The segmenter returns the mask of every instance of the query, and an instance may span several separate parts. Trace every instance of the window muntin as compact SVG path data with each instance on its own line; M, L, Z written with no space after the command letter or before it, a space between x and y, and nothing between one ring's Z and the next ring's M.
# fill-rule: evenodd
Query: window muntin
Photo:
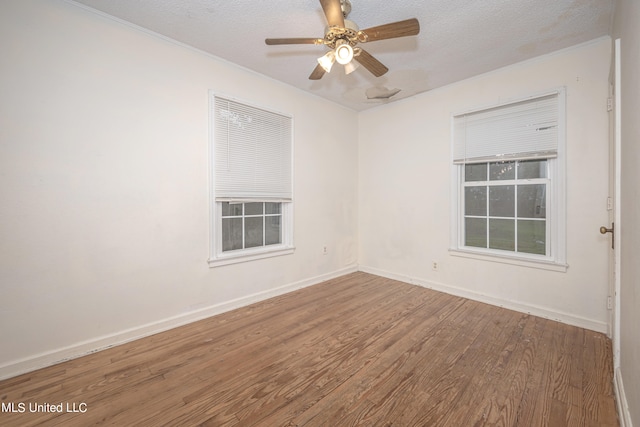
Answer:
M268 202L258 202L238 203L222 202L220 206L221 210L222 238L222 251L224 252L282 244L282 203Z
M509 161L468 164L463 166L463 197L462 246L468 248L549 257L550 253L549 227L546 208L549 200L549 159L535 160Z

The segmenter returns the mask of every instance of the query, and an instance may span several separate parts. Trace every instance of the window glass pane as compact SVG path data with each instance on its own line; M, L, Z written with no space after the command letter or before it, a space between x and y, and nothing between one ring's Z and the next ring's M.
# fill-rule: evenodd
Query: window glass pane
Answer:
M242 218L222 218L222 251L228 251L233 250L242 249Z
M532 161L523 161L519 162L518 167L518 179L524 179L547 178L547 160L534 160Z
M489 248L502 250L515 251L515 221L506 219L489 219Z
M245 219L245 248L257 247L258 246L263 246L263 217L250 217Z
M536 184L534 185L518 185L518 218L546 218L546 184Z
M265 217L265 245L277 244L281 243L281 216L271 216L269 217Z
M264 203L260 202L256 203L245 203L245 215L262 215L263 213L263 207Z
M487 235L486 233L487 229L487 220L482 218L465 218L465 246L487 248Z
M465 165L465 182L482 181L487 181L487 166L486 162L481 164L469 164Z
M265 203L265 213L268 214L280 214L281 212L281 203Z
M508 217L515 217L515 186L511 185L506 186L502 185L498 186L491 186L489 189L489 216Z
M518 251L527 253L545 255L546 253L546 221L518 220Z
M491 163L489 168L490 170L490 180L508 180L515 179L515 162L501 162L497 163Z
M465 215L483 216L487 215L487 187L465 187Z
M222 212L222 216L224 217L229 216L241 216L242 212L243 204L241 203L230 204L229 202L223 202L221 205Z

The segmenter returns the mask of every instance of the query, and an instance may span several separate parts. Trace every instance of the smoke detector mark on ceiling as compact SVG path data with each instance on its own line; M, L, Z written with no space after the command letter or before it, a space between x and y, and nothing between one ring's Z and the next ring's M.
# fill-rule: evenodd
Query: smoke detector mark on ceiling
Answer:
M389 89L385 87L377 86L369 88L365 91L368 100L377 99L382 99L380 100L388 99L392 97L401 91L401 89L393 88L395 89Z

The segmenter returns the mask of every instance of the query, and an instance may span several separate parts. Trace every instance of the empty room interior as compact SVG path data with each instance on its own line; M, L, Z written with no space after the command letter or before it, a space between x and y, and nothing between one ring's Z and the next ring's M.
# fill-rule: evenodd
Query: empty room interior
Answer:
M0 14L0 425L429 426L640 426L640 119L640 2L635 0L451 1L440 0L393 2L354 0L256 1L2 0Z

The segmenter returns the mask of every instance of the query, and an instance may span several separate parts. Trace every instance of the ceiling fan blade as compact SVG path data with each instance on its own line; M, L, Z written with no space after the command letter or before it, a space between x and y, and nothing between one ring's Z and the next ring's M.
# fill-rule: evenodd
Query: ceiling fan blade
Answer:
M341 6L340 4L340 0L320 0L320 2L324 12L329 26L336 26L344 28L345 24Z
M318 64L309 77L310 80L319 80L324 76L325 72L324 68L319 64Z
M391 23L369 28L361 31L367 35L367 42L415 35L419 34L420 28L419 21L415 18Z
M313 38L267 38L264 42L268 45L277 45L300 44L314 44L316 45L323 44L323 39Z
M354 58L375 76L379 77L383 75L388 71L387 67L362 48L360 54L354 57Z

